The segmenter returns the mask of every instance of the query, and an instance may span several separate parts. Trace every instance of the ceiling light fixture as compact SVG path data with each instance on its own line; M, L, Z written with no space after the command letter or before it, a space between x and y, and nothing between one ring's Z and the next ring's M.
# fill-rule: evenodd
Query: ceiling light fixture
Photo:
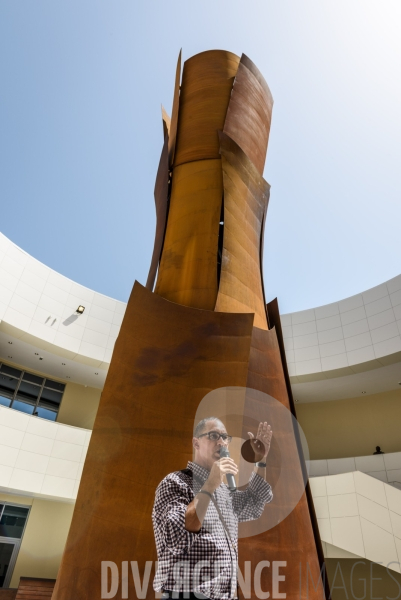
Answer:
M366 394L366 391L363 391L360 393L365 394Z
M8 344L12 345L12 342L10 341L8 341Z
M43 360L43 357L39 357L39 360Z
M83 314L83 313L85 309L85 307L81 305L80 304L76 310L77 313L82 314Z

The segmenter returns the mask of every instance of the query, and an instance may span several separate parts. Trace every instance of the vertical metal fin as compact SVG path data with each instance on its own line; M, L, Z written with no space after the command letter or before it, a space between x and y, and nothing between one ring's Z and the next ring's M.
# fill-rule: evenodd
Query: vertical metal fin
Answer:
M178 124L179 102L180 89L181 71L181 67L182 49L181 49L178 57L176 71L174 92L173 101L171 120L169 140L168 149L168 163L169 167L172 167L174 159L176 143L177 131Z

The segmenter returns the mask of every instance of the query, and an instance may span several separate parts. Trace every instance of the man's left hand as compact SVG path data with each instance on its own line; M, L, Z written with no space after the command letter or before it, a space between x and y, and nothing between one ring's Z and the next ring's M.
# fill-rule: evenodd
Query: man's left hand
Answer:
M248 432L251 442L253 448L256 456L261 456L262 458L258 459L265 461L269 451L273 432L270 425L266 422L261 422L259 425L256 437L256 439L252 432Z

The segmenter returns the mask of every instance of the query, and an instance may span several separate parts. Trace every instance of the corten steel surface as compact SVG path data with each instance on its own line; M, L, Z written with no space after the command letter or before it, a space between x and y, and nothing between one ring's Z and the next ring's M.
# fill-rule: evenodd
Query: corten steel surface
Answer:
M168 153L169 167L173 164L176 146L177 131L178 123L178 119L180 99L180 89L181 67L181 61L182 51L180 50L177 63L175 81L175 82L172 111L170 126L169 131Z
M137 560L142 578L146 561L156 559L151 518L151 512L156 486L167 473L186 466L187 460L192 458L191 441L196 410L203 397L211 390L229 385L245 386L247 374L253 315L220 313L187 308L167 301L136 283L129 301L108 374L95 423L53 600L99 600L100 594L101 560L112 560L121 566L121 561ZM129 598L136 598L132 576L129 580ZM147 598L155 598L150 584ZM121 598L121 589L116 597Z
M168 183L168 174L169 170L168 159L168 127L169 125L165 115L163 115L163 127L166 132L158 169L156 179L154 193L156 212L156 227L154 248L146 286L152 292L154 284L163 244L164 237L167 219Z
M228 135L238 144L253 163L258 171L262 176L265 163L268 142L270 130L273 100L269 87L260 72L251 60L243 53L235 79L224 125L224 132Z
M267 330L266 310L263 296L260 257L260 244L263 219L269 197L270 186L258 172L253 164L237 144L226 135L220 132L220 145L222 160L224 195L224 231L222 261L219 288L215 311L255 313L254 325Z
M234 78L236 74L240 58L229 52L218 50L199 53L187 60L184 64L180 98L180 107L178 119L178 127L174 166L193 161L208 159L219 158L219 142L217 132L223 129Z
M163 134L163 139L165 139L166 135L170 135L171 122L171 118L170 117L162 105L162 114Z
M210 310L215 308L217 293L217 258L220 215L223 189L221 163L220 158L187 163L175 168L174 172L168 220L158 278L155 291L166 299L183 305Z

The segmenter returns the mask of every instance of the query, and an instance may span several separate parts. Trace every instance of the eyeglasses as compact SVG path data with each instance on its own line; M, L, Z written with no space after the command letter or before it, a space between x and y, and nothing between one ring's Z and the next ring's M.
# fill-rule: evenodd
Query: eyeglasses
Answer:
M231 436L227 434L222 434L216 431L211 431L206 433L205 433L198 436L198 439L202 437L207 436L210 441L217 441L221 438L223 442L229 444L232 440L232 436Z

